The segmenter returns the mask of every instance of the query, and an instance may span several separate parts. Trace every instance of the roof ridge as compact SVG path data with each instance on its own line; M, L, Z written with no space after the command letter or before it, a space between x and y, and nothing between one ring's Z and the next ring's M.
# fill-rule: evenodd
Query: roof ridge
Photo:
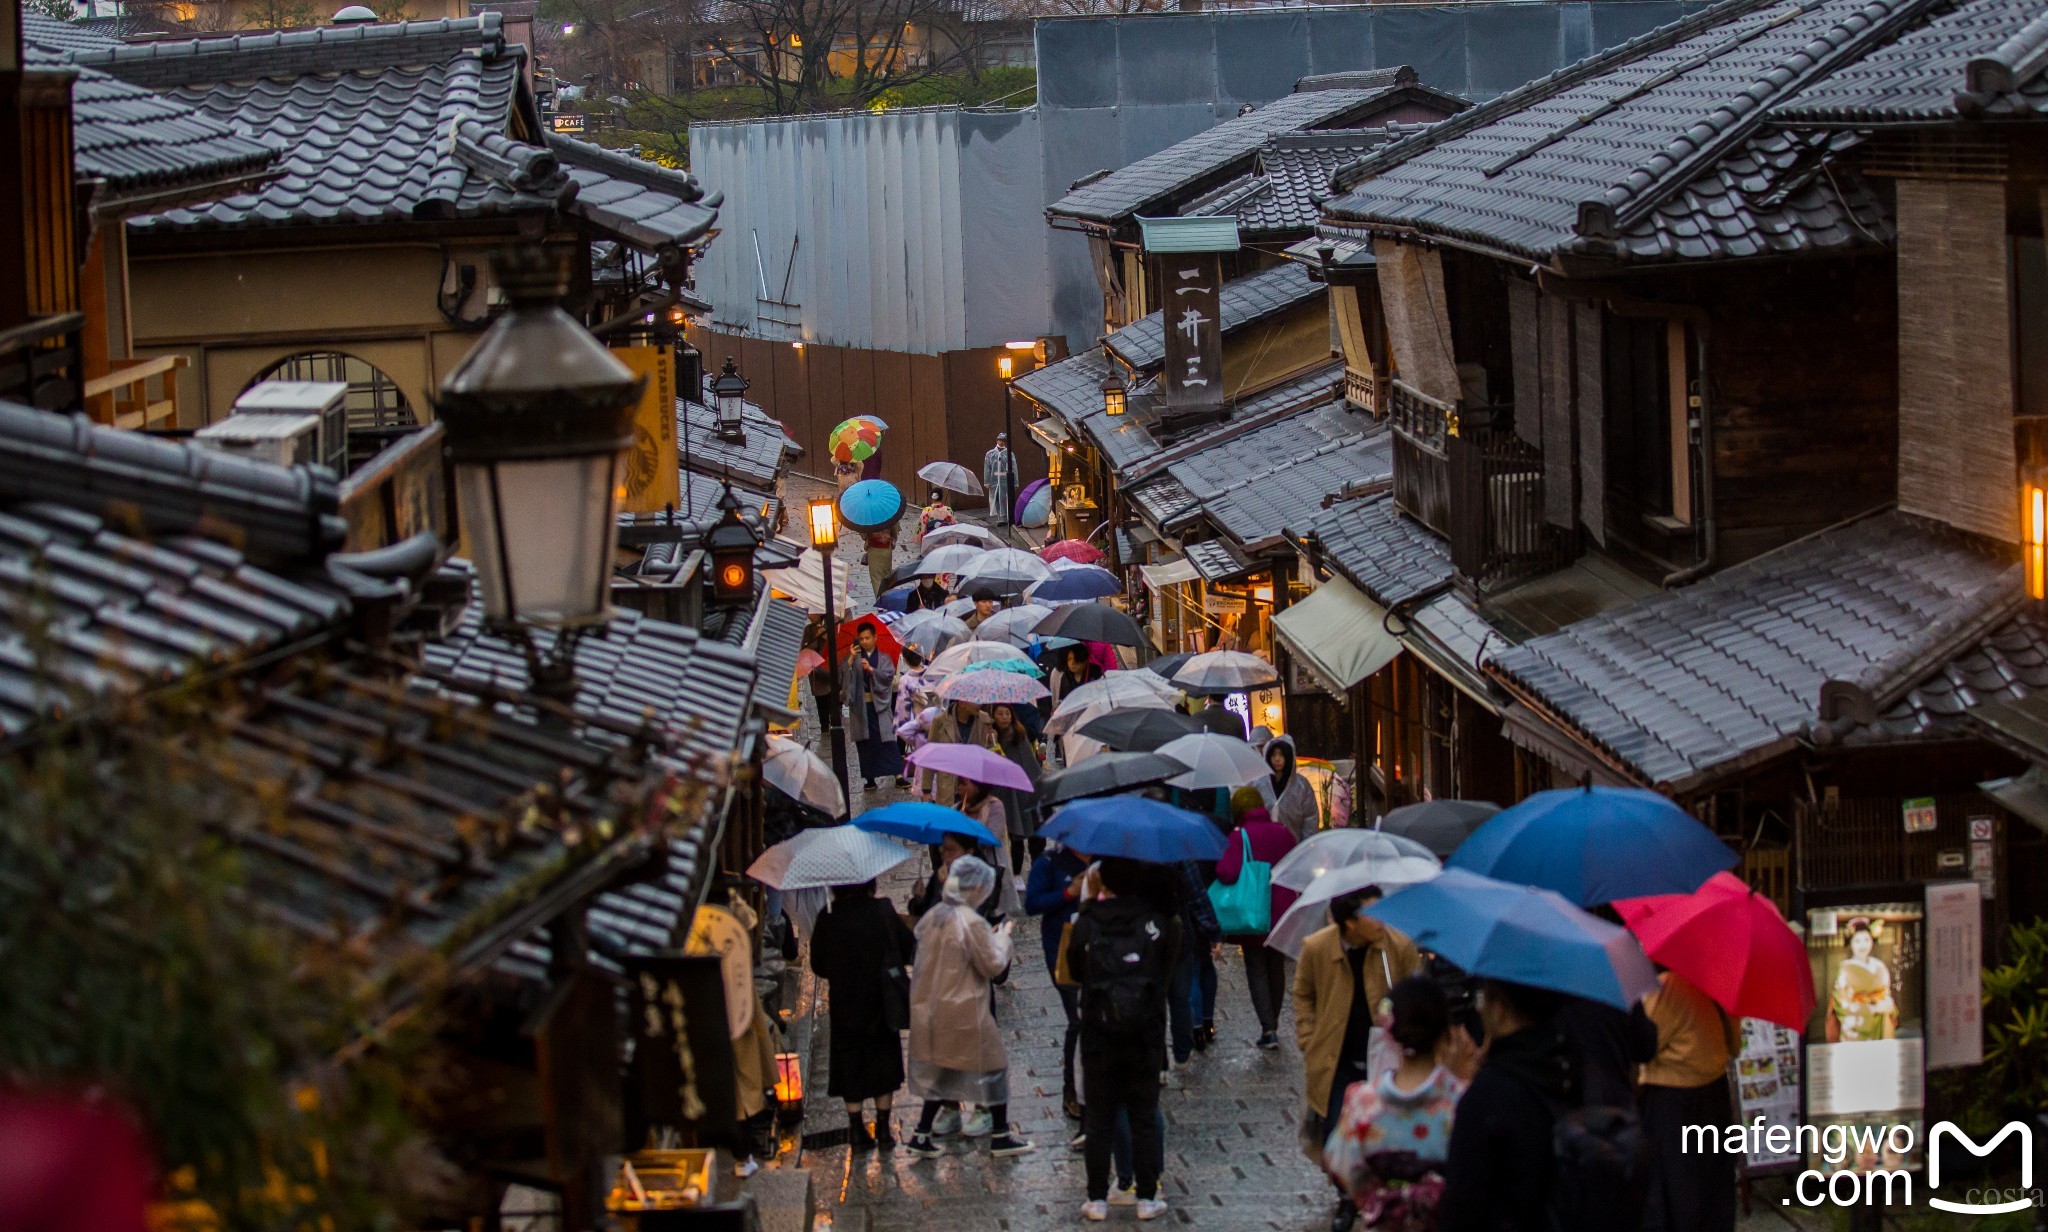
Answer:
M1718 110L1729 111L1746 102L1705 140L1695 142L1684 134L1595 200L1581 200L1574 230L1583 237L1612 238L1632 227L1661 203L1664 195L1654 191L1658 185L1683 185L1726 154L1732 146L1747 140L1764 119L1770 106L1843 64L1859 57L1874 43L1946 0L1867 0L1859 9L1836 20L1829 32L1842 31L1842 37L1815 55L1814 44L1828 41L1824 33L1795 54L1806 59L1804 67L1793 68L1783 61L1756 76L1748 88L1721 102ZM1747 41L1770 29L1821 10L1833 0L1809 0L1725 46ZM1674 157L1672 150L1690 142L1692 149ZM1689 64L1672 71L1675 76L1699 65ZM1722 49L1714 49L1705 62L1717 58Z
M2048 10L2044 10L1996 48L1990 55L1971 59L1965 66L1965 78L1962 93L1999 94L2014 92L2023 83L2048 65Z
M152 79L137 84L193 84L268 76L264 56L315 49L321 53L319 71L338 72L419 62L422 57L468 49L493 56L506 51L501 14L493 11L470 17L340 26L117 45L102 50L70 52L71 62L96 66L124 79L132 74ZM308 66L295 65L293 76Z
M549 132L544 134L547 146L564 162L601 171L609 176L626 179L645 187L672 193L689 202L701 201L705 195L702 185L691 173L666 167L563 134Z
M1469 108L1397 141L1336 173L1333 186L1339 192L1349 192L1372 175L1486 125L1529 104L1547 99L1643 56L1674 46L1727 20L1783 0L1719 0L1711 6L1536 79L1487 102Z

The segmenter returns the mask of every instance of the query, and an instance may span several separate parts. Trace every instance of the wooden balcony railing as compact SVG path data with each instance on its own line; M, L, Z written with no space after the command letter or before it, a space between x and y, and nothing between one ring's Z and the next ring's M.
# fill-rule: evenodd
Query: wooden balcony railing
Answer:
M0 398L46 410L68 412L83 409L82 315L74 312L34 319L22 325L0 331Z
M95 421L128 429L151 430L178 426L180 406L177 372L189 366L189 359L181 354L114 362L114 372L85 382L84 391L88 411Z
M1472 408L1462 415L1460 430L1447 449L1452 530L1449 534L1454 565L1482 591L1499 589L1570 563L1572 542L1565 529L1548 524L1544 516L1542 453L1514 434L1511 407Z
M1455 409L1397 380L1390 381L1386 410L1393 429L1394 495L1399 507L1436 532L1447 536L1451 533L1450 491L1446 464L1446 446Z
M1353 405L1377 418L1387 415L1386 398L1386 385L1372 370L1361 370L1347 366L1344 381L1344 397Z

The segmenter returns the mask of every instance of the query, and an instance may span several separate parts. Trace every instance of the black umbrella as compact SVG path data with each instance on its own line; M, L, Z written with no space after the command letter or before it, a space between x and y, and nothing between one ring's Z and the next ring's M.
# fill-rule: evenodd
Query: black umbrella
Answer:
M1133 708L1112 711L1088 722L1076 730L1075 734L1098 741L1116 750L1135 750L1149 752L1174 739L1201 730L1203 725L1198 719L1177 711L1153 708Z
M1184 652L1158 656L1145 665L1147 669L1156 673L1171 681L1174 675L1190 658L1194 657L1194 652Z
M1092 641L1135 647L1145 645L1146 639L1138 624L1126 613L1099 603L1090 603L1059 607L1032 630L1038 636L1060 636L1082 641Z
M885 578L884 583L885 590L908 584L919 582L921 579L916 572L918 561L914 560L892 570Z
M1188 768L1178 760L1151 752L1126 751L1097 754L1074 766L1045 774L1039 788L1041 801L1052 803L1108 794L1141 786L1158 783L1186 772Z
M1376 828L1420 842L1441 858L1448 858L1463 840L1501 809L1490 802L1440 798L1393 809L1382 818Z

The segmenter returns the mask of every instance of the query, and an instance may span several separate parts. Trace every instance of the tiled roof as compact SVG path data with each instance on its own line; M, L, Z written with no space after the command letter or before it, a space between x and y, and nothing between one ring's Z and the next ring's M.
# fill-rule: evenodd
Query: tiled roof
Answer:
M1309 278L1306 268L1290 261L1223 284L1220 293L1220 316L1224 335L1290 310L1326 294L1326 286ZM1104 345L1128 366L1140 370L1161 364L1165 356L1163 313L1154 312L1108 335Z
M747 635L748 647L756 662L756 682L751 699L756 709L787 713L790 687L794 679L809 618L804 610L789 601L766 596Z
M786 470L789 441L780 423L749 402L742 415L743 440L729 441L718 436L716 411L706 405L683 398L677 399L679 447L687 461L686 470L723 477L729 474L737 483L771 490Z
M1181 522L1201 512L1202 503L1179 482L1170 475L1126 489L1124 493L1159 530L1168 531Z
M1234 214L1241 235L1266 238L1313 231L1320 218L1320 201L1332 194L1331 176L1342 168L1357 162L1388 140L1418 132L1427 125L1397 124L1382 126L1278 134L1268 137L1258 154L1254 170L1185 207L1189 215Z
M2037 115L2048 107L2048 76L2041 55L2048 46L2048 14L2036 0L1969 0L1880 45L1860 59L1834 71L1774 108L1772 118L1789 123L1936 123L1968 118L2017 118Z
M1207 518L1244 548L1256 551L1276 541L1284 530L1301 528L1319 512L1323 498L1350 482L1391 477L1391 441L1384 427L1334 401L1215 445L1171 465L1168 473L1198 499Z
M1221 539L1186 545L1183 554L1205 580L1212 582L1228 581L1243 575L1253 568L1253 563Z
M587 740L615 739L614 729L645 727L670 739L680 755L721 761L731 756L753 692L753 660L741 650L702 637L697 630L621 609L600 632L577 641L574 658L577 689L573 707L579 717L600 719L608 727L588 726L583 730ZM508 695L500 704L509 711L532 714L523 696L531 683L523 648L484 626L481 600L471 602L451 636L425 646L424 665L467 689L494 686ZM551 650L557 634L537 629L532 635L543 652Z
M688 245L704 237L716 221L719 197L708 198L693 176L563 135L549 133L545 141L578 189L567 210L647 251Z
M1216 443L1256 429L1304 407L1326 400L1331 387L1341 376L1335 365L1306 370L1283 382L1246 397L1234 405L1225 419L1202 426L1163 445L1157 441L1138 412L1114 418L1099 414L1084 422L1086 431L1123 482L1135 483L1162 472L1176 460L1213 447Z
M1101 414L1103 408L1102 381L1111 374L1113 366L1100 349L1093 347L1016 377L1012 385L1017 392L1051 411L1072 429L1088 417Z
M571 182L549 149L519 140L516 132L539 132L538 116L522 82L523 51L507 46L496 13L480 17L342 27L131 45L72 53L72 60L150 89L285 150L280 177L257 189L191 208L176 208L130 222L142 232L472 217L551 210Z
M92 68L73 66L73 143L76 168L81 175L104 179L109 192L116 195L211 184L259 174L279 157L280 149L236 132L229 125ZM101 51L119 45L118 39L25 11L23 15L24 59L33 68L65 67L71 53Z
M1729 258L1888 243L1891 225L1880 200L1838 156L1858 139L1852 134L1794 134L1760 128L1770 105L1854 56L1931 0L1726 0L1713 8L1573 65L1385 148L1345 172L1340 182L1357 187L1325 208L1331 218L1465 242L1545 261L1560 253L1641 261Z
M1846 735L1846 742L1855 745L1927 739L1954 739L1970 734L1964 712L1983 703L2016 700L2048 690L2048 623L2024 612L1923 679L1874 723L1857 727Z
M1892 678L1933 654L1952 653L1947 642L1985 616L1996 617L2016 592L2015 567L1969 538L1893 511L1838 527L1723 571L1682 590L1664 592L1535 639L1489 659L1488 670L1651 785L1695 783L1734 758L1788 744L1819 718L1823 683L1848 682L1874 698L1892 688Z
M1227 176L1236 163L1246 170L1268 135L1341 124L1371 109L1393 90L1415 88L1413 69L1402 68L1364 77L1353 88L1297 90L1075 189L1048 207L1047 214L1101 223L1115 223L1142 213L1172 212L1167 206L1171 197L1215 176Z
M1400 511L1391 494L1361 499L1338 501L1302 526L1288 529L1314 535L1331 565L1381 606L1391 608L1448 585L1455 576L1446 541Z

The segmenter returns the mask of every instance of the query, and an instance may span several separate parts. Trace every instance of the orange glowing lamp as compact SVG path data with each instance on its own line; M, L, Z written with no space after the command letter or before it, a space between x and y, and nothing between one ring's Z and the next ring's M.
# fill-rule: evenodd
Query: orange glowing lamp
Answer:
M2026 469L2022 477L2021 531L2025 594L2032 601L2048 600L2048 466L2035 465Z

